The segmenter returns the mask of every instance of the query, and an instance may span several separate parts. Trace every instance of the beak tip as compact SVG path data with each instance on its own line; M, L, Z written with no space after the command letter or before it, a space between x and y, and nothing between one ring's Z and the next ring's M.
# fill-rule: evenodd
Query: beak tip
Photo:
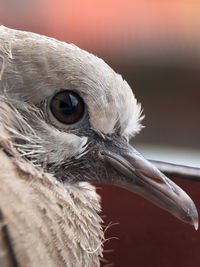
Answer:
M198 220L196 220L196 222L195 220L193 224L196 231L198 230L199 224Z
M194 227L196 231L198 230L199 226L199 216L196 206L192 200L190 201L192 201L192 205L190 215L191 221L190 221L191 223Z

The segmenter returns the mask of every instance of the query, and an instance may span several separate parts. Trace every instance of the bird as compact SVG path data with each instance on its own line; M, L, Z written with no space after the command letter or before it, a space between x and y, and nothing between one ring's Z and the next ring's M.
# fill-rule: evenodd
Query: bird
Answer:
M0 262L7 263L3 266L100 266L105 239L102 227L102 220L99 214L101 208L100 199L93 184L103 183L119 186L140 195L185 222L193 225L198 229L198 212L192 199L177 185L129 144L129 140L141 131L144 116L141 106L127 82L100 58L71 44L38 34L8 28L0 25L0 148L1 167L0 212L1 231L0 254Z

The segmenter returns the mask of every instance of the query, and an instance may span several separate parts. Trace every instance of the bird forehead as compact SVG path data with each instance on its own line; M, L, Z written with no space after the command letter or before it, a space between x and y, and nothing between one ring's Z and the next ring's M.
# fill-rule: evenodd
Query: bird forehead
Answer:
M90 116L90 122L93 129L104 134L112 134L117 130L119 134L125 135L133 132L134 131L138 131L137 123L140 118L140 112L137 110L140 109L132 92L128 84L124 81L120 75L113 74L108 83L101 84L91 87L89 91L84 92L84 98L87 104ZM82 91L80 88L80 94Z

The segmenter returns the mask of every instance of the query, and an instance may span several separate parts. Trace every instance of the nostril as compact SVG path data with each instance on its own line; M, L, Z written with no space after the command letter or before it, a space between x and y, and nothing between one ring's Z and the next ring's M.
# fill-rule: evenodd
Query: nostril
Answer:
M100 159L104 159L105 153L104 151L100 151L99 150L98 155Z

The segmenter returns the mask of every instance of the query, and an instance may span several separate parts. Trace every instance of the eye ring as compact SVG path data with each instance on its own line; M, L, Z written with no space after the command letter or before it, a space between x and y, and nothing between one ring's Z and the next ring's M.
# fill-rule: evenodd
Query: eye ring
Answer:
M54 118L59 122L66 125L71 125L81 120L85 112L85 105L83 100L78 94L73 91L69 90L61 90L53 96L50 100L49 105L49 109Z

